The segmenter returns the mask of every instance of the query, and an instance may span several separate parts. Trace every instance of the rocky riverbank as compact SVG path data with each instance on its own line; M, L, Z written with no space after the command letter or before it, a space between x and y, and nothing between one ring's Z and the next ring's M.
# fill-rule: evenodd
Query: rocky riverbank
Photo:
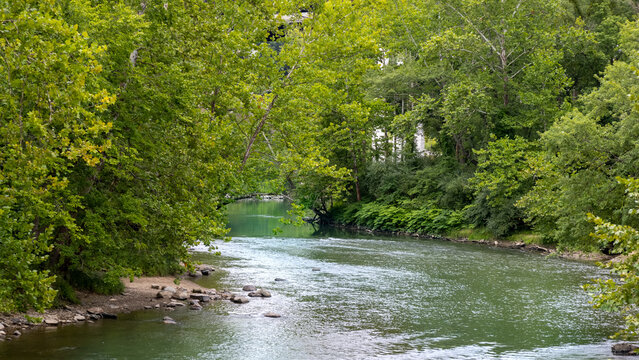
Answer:
M225 290L219 290L203 287L190 280L189 278L207 275L215 269L207 265L201 265L195 274L187 275L178 278L169 276L163 277L147 277L135 278L133 282L126 278L121 279L126 288L122 293L115 295L103 295L78 291L77 294L81 304L67 304L62 308L50 309L42 313L31 311L24 313L0 314L0 341L10 341L20 336L25 332L42 327L56 327L85 322L105 321L117 319L119 314L128 313L133 311L161 309L167 311L172 311L177 307L187 306L192 310L201 310L206 303L213 301L229 301L239 304L249 303L251 297L271 297L271 293L264 289L259 289L252 285L247 285L242 289L247 294L235 293ZM263 315L267 317L279 317L279 314L269 312ZM168 324L175 323L169 317L165 317L163 323Z

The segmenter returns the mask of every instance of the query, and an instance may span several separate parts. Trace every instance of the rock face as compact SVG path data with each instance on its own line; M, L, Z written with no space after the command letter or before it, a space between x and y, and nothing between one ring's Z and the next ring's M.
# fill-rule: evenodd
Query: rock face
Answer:
M620 343L618 344L614 344L611 349L614 356L615 355L639 355L639 353L635 352L639 347L633 344L627 343Z
M242 290L245 291L256 291L256 286L252 285L245 285Z

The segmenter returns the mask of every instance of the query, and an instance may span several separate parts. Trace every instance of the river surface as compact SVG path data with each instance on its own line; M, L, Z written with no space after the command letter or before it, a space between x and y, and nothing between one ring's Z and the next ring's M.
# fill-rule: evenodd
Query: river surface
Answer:
M401 359L612 359L608 337L623 323L619 317L593 310L580 286L593 277L606 275L594 265L511 250L433 240L361 235L336 231L318 232L309 226L297 227L283 226L277 219L288 209L285 202L242 201L229 206L229 224L233 241L216 243L223 256L210 255L201 247L195 258L218 267L212 276L202 278L199 283L205 286L240 292L243 285L252 284L272 291L272 298L253 298L249 304L239 305L224 301L214 302L197 312L181 308L169 314L160 310L149 310L123 315L117 321L109 320L30 332L15 341L0 343L0 359ZM177 321L178 325L163 325L160 320L167 314ZM262 315L269 311L280 313L282 318L267 318ZM284 230L274 236L273 229L279 226Z

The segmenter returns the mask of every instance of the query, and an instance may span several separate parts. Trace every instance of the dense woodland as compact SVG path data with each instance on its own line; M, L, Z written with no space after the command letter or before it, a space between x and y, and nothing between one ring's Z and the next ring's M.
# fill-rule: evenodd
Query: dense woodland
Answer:
M191 266L186 247L201 241L208 244L225 236L224 207L234 196L254 192L286 192L296 200L295 210L313 212L321 222L337 222L383 230L439 234L467 234L538 241L564 248L632 254L627 261L614 265L624 281L603 281L588 287L600 307L629 312L627 335L635 335L639 323L631 310L639 300L635 267L639 237L636 227L639 167L639 38L638 3L630 0L423 0L275 1L135 0L2 0L0 10L0 311L42 309L74 299L73 287L106 293L120 290L120 276L175 273ZM415 147L415 136L424 137L426 149Z

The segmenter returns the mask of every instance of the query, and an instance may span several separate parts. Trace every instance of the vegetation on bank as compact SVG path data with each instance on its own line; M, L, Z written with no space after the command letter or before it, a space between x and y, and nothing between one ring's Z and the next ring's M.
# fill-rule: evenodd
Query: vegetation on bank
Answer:
M452 0L239 1L28 0L0 2L0 221L0 311L47 308L63 296L72 300L72 286L102 292L119 291L119 276L179 272L190 265L187 246L224 237L224 205L236 195L260 191L285 192L324 221L337 221L383 230L443 234L473 228L504 238L531 233L558 247L635 254L638 246L632 234L622 240L605 231L607 224L620 224L628 235L639 223L626 191L639 175L639 121L637 71L639 60L637 4L630 0ZM636 275L628 268L617 269L623 280L599 287L600 303L631 311L638 300L628 287ZM637 334L631 318L628 333Z

